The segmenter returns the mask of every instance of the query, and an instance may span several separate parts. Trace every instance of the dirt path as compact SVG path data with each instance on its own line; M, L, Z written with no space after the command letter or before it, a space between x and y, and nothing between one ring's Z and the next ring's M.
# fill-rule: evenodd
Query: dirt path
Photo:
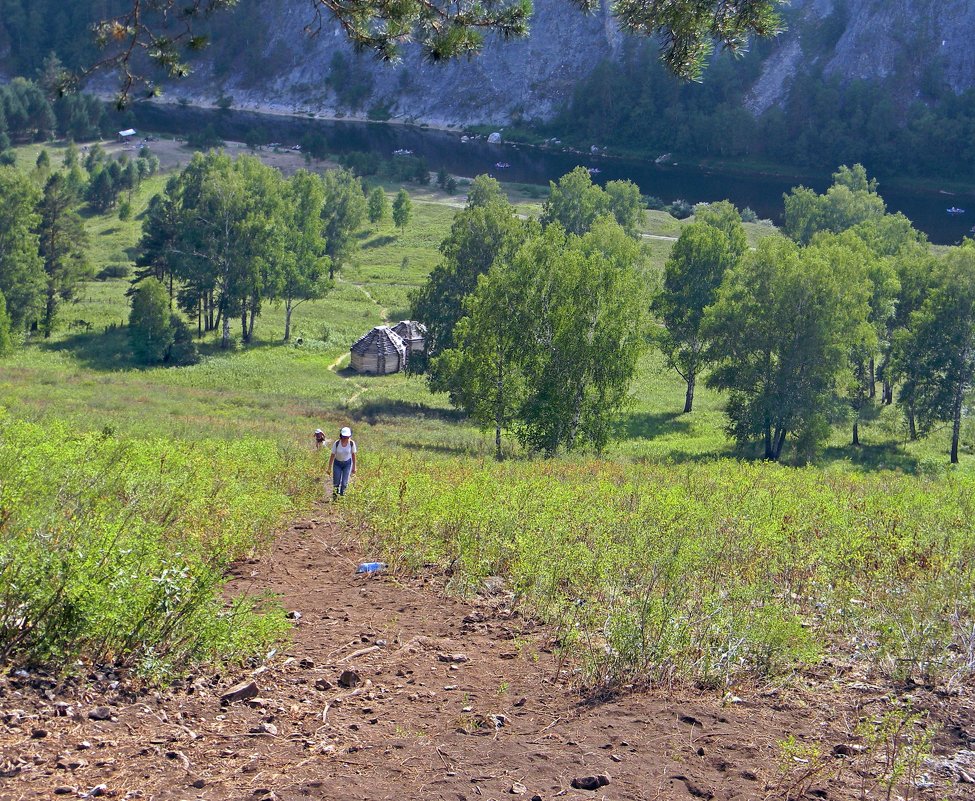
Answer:
M336 282L346 283L362 292L371 302L380 307L380 320L383 325L388 324L388 309L380 305L364 286L346 281L340 276L336 276ZM355 392L347 398L345 402L346 406L350 406L369 389L369 387L356 381L350 376L343 376L343 378L356 388ZM346 352L339 356L329 365L327 369L337 373L339 367L347 357Z
M326 509L283 532L268 555L237 566L230 593L275 593L296 618L292 643L265 664L243 673L194 675L168 692L131 694L113 686L110 674L81 687L34 676L0 677L0 798L49 799L56 793L75 798L103 784L106 797L155 800L206 799L425 799L467 801L509 798L624 801L782 798L777 771L784 737L830 736L845 743L851 711L813 697L804 687L755 689L727 706L716 693L630 691L612 699L588 700L576 692L553 650L549 632L507 608L507 596L479 594L467 602L445 594L439 578L404 579L386 575L356 576L355 565L369 555L351 548L348 528ZM856 798L852 776L848 782L811 781L809 798ZM256 697L221 705L220 695L239 681L254 681ZM595 791L572 789L572 779L607 774L611 782ZM882 689L861 691L858 704L880 703Z

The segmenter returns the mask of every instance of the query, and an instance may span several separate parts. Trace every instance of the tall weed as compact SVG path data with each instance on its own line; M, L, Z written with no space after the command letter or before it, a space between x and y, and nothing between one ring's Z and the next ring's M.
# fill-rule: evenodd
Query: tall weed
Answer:
M160 674L199 661L247 656L281 635L286 626L278 610L253 597L225 601L221 595L227 565L264 542L306 487L302 466L271 445L256 440L187 442L117 438L110 433L75 433L67 425L49 422L43 426L22 422L0 411L0 661L67 667L77 662L125 665Z

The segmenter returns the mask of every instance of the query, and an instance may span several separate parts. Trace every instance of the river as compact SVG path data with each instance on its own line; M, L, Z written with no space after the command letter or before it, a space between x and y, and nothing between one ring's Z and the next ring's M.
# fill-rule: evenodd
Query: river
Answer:
M182 136L211 124L223 139L242 140L246 131L257 128L267 132L268 139L288 146L298 143L308 131L318 131L327 139L330 152L372 151L388 159L395 150L408 150L425 159L433 172L443 168L455 175L472 177L486 172L503 181L544 185L580 165L598 170L593 176L596 181L627 179L634 181L644 194L657 196L667 202L682 198L691 203L729 199L741 208L750 207L761 217L781 222L782 196L798 182L794 179L755 173L734 173L682 164L658 165L651 161L608 157L505 144L488 144L484 139L462 142L460 134L405 125L329 120L151 104L133 105L137 128ZM952 194L920 189L885 189L881 184L880 191L890 212L902 212L936 244L954 244L964 237L975 222L975 192ZM817 177L803 179L802 183L821 193L829 186L831 167ZM947 207L962 207L967 213L953 215L947 214Z

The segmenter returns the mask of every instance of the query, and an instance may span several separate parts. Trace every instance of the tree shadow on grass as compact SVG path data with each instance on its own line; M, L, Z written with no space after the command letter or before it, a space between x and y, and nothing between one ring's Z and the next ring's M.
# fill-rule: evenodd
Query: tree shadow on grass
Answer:
M691 427L691 421L688 415L675 412L662 412L660 413L640 413L630 415L620 422L619 433L623 439L649 439L674 434L687 434Z
M95 333L81 333L73 334L55 342L41 342L40 347L51 352L70 353L83 367L98 371L109 372L124 370L142 369L142 365L136 363L131 352L127 328L118 327Z
M478 455L478 450L471 446L424 443L417 443L412 445L410 449L430 453L441 454L451 456L466 456L473 457Z
M831 446L825 449L819 462L848 462L863 471L897 470L911 474L918 474L924 472L924 468L917 457L903 449L899 442L890 441L885 443L855 446L850 445L840 446Z
M361 245L362 249L372 249L387 246L397 241L397 237L390 235L384 235L380 236L376 236L363 242Z
M372 425L383 419L396 418L429 419L450 422L459 422L465 419L466 415L459 410L432 407L426 404L392 399L384 399L366 402L349 413L354 421L364 421Z

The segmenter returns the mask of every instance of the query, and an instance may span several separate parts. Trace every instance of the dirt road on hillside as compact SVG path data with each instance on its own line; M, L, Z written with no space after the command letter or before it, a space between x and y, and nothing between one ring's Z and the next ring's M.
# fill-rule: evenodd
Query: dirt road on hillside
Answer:
M389 575L355 576L356 563L370 555L355 551L349 530L326 509L283 532L268 555L237 566L231 593L275 593L297 619L292 643L263 666L243 673L193 676L166 693L130 693L106 675L84 686L58 683L36 674L0 677L0 797L6 800L87 797L161 799L283 799L424 799L467 801L509 798L622 801L783 798L807 766L786 759L789 778L783 780L781 742L789 735L836 745L828 765L841 768L839 780L811 776L795 787L806 798L858 798L861 778L841 764L856 719L887 704L884 688L798 681L787 689L755 688L728 702L715 692L673 691L629 692L604 700L580 695L552 646L550 632L510 610L506 594L481 594L468 603L443 594L443 577L399 579ZM956 752L975 730L971 704L929 697L942 716L941 750ZM925 798L964 797L968 787L942 778ZM252 696L221 705L220 696L238 682L253 682ZM600 776L609 781L593 790L575 789L572 781Z

